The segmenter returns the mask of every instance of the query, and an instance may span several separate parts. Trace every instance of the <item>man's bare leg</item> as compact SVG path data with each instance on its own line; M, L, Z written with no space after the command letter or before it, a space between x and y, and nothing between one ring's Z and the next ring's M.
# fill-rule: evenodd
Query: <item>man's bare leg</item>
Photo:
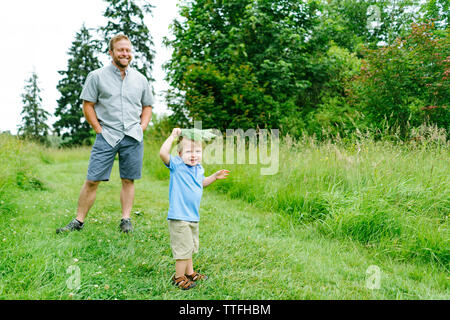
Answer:
M86 216L90 209L94 203L96 198L96 192L100 181L96 181L86 180L80 192L78 203L77 215L76 219L83 223Z
M122 219L126 219L130 218L132 208L134 200L135 195L135 191L134 180L126 179L122 179L122 187L120 197L122 209Z
M96 192L100 181L94 181L86 180L84 184L81 189L78 202L77 214L76 218L69 222L69 224L64 227L57 229L56 233L70 232L76 230L81 230L84 224L84 220L88 212L92 206L95 201L96 196Z

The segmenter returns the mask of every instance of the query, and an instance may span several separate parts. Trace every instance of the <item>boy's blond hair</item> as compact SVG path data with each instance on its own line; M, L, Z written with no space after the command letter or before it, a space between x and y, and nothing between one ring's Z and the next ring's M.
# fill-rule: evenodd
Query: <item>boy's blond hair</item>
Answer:
M203 145L202 141L197 141L186 138L182 136L181 135L178 139L177 144L177 151L179 154L181 153L183 149L183 145L182 141L184 140L188 140L192 142L194 142L194 144L201 144L202 148L203 146Z

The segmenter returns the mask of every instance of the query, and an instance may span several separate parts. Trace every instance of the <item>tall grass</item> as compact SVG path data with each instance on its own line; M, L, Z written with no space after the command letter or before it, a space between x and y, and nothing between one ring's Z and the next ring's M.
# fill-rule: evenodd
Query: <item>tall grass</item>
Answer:
M372 137L351 141L318 142L310 136L295 142L286 138L282 143L280 172L273 176L261 176L257 165L225 165L232 170L229 179L210 186L202 201L203 223L202 248L195 262L212 277L187 294L169 284L173 269L166 223L168 171L162 164L157 153L162 142L150 133L146 137L144 174L138 185L134 208L141 213L133 215L136 229L132 236L120 234L117 228L120 217L120 180L116 164L110 183L101 185L84 231L57 236L54 230L73 218L80 187L85 178L89 148L54 150L0 134L0 189L0 217L2 228L0 232L0 298L20 299L186 299L186 294L193 299L429 299L448 298L447 273L434 265L445 266L448 260L448 177L448 146L428 138L401 145L386 141L376 142ZM370 290L364 287L367 266L377 264L383 272L381 290ZM68 266L79 265L82 282L79 290L68 288ZM385 257L386 253L414 261L397 263ZM207 175L222 167L205 165ZM227 196L253 203L253 208L242 201L228 201ZM369 249L365 251L359 243L365 243ZM417 263L416 258L428 263ZM334 238L347 238L343 242Z
M295 225L311 225L330 237L349 238L364 244L368 247L401 260L412 258L434 263L449 270L450 254L449 236L450 190L449 145L446 132L436 128L423 126L412 131L412 139L406 142L396 138L395 134L386 135L381 140L368 133L362 134L358 132L351 138L343 139L337 137L320 142L313 137L304 136L296 142L286 136L280 144L279 161L279 172L274 175L260 175L261 165L205 165L206 175L224 167L232 171L228 179L209 188L233 198L241 199L263 209L284 214ZM167 179L170 175L157 156L161 141L149 140L145 162L146 171L159 179Z
M20 189L27 190L43 190L45 187L44 183L40 180L35 168L38 161L45 161L46 157L44 149L34 144L3 133L0 136L0 157L1 161L0 170L0 213L13 213L16 209L15 201L16 195L16 190Z

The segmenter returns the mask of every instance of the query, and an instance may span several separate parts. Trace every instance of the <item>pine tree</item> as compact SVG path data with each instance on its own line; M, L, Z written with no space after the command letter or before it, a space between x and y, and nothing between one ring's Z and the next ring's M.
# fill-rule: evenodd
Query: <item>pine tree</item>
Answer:
M101 67L101 63L98 59L96 55L100 50L98 43L92 40L88 29L83 25L79 32L77 33L70 49L68 53L70 57L68 61L67 71L57 71L65 77L58 83L57 88L62 95L57 102L58 105L54 115L60 118L54 124L55 132L64 139L63 145L69 146L90 144L90 138L93 134L90 125L84 118L80 96L84 83L89 72Z
M19 135L25 138L33 140L38 142L45 143L47 139L49 127L46 122L50 113L43 109L41 105L42 103L42 99L40 95L41 90L38 85L38 75L34 70L29 79L26 80L26 84L24 88L25 92L21 95L23 104L23 108L21 114L23 116L21 125L19 125L18 132Z
M146 1L139 1L144 3L140 6L137 1L129 0L104 0L109 4L104 14L108 21L106 26L99 29L109 44L110 38L117 34L122 33L129 37L133 47L134 55L133 60L131 65L143 74L148 80L153 81L151 74L152 66L154 58L153 41L149 30L144 21L144 13L151 13L152 6Z

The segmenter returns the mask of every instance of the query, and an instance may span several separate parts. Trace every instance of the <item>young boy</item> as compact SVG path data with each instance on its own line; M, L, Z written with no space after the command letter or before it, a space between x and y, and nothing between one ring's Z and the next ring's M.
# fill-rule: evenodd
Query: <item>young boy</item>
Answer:
M170 169L169 203L168 220L170 239L173 256L176 261L175 267L176 271L175 275L172 279L173 283L182 289L186 290L195 286L197 281L203 279L208 279L206 275L195 272L193 268L192 255L198 252L199 242L199 209L203 188L209 185L219 179L225 179L230 171L226 170L221 170L208 177L204 177L204 170L201 165L202 157L202 141L195 141L182 136L182 130L179 128L175 128L163 144L160 150L160 156L165 165ZM178 143L178 156L171 156L170 152L173 141L180 136Z

